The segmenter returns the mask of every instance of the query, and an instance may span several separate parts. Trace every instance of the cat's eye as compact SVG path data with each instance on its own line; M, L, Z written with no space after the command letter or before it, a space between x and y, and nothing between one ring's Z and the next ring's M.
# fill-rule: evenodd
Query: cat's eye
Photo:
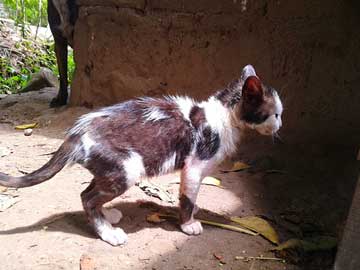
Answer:
M278 118L279 116L279 114L275 114L275 117Z

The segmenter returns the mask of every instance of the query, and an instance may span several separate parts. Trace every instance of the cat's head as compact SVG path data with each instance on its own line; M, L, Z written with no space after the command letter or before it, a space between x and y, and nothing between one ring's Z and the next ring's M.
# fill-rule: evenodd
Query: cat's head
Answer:
M237 116L240 120L246 126L257 131L261 134L266 135L272 135L276 133L282 125L282 121L281 118L283 110L282 103L278 94L274 88L264 85L256 74L254 69L250 64L244 67L240 81L242 86L240 102L237 111Z

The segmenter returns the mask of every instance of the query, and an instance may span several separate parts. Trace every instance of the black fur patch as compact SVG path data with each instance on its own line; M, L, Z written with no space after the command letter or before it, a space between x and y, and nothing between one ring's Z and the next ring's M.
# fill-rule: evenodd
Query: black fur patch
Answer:
M218 150L220 146L220 138L218 133L217 132L213 132L210 127L205 127L202 131L202 133L200 137L200 141L197 144L196 152L198 157L202 160L206 160L210 159L215 155Z
M180 201L180 221L182 224L187 222L188 221L192 218L192 213L194 209L195 205L186 195L181 195L179 199Z
M250 111L248 112L243 113L242 120L244 120L248 123L253 124L260 124L264 122L269 116L269 115L261 113L262 112L259 112L255 113Z
M196 128L194 129L199 129L200 127L206 120L204 109L197 106L193 106L190 112L189 117L193 126Z
M224 106L228 107L233 107L239 102L241 97L242 91L240 87L240 82L242 82L239 79L232 81L225 89L218 91L215 95L216 98L221 101Z

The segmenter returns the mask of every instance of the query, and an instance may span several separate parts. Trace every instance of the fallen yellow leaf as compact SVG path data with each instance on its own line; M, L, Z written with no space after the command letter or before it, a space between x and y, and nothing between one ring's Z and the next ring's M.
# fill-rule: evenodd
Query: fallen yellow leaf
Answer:
M31 124L27 124L15 126L15 129L21 130L30 129L28 128L33 128L37 127L38 123L29 123Z
M199 220L201 223L226 229L239 232L244 233L251 235L257 235L257 233L255 233L247 229L231 225L225 224L220 223L206 220L199 219Z
M275 244L279 244L279 238L277 233L271 225L265 220L261 218L254 216L251 216L247 217L241 217L243 218L237 217L232 217L230 218L232 221L237 223L246 228L256 232L258 233L270 241Z
M207 220L199 219L197 220L199 221L203 224L209 225L221 228L248 234L251 235L256 235L258 234L254 232L245 228L243 228L236 226L225 224ZM176 215L166 214L155 213L159 218L173 218L177 219Z
M160 223L166 221L164 218L161 218L159 213L152 213L154 214L149 214L146 218L147 221L153 223Z
M232 168L228 170L223 170L223 172L234 172L244 170L250 168L251 166L245 163L238 161L236 162L234 162Z
M208 176L206 177L202 180L202 184L209 185L217 186L221 186L221 181L218 179L214 177Z
M237 162L234 163L233 166L231 170L235 171L240 170L242 170L250 168L251 166L245 163L237 161Z

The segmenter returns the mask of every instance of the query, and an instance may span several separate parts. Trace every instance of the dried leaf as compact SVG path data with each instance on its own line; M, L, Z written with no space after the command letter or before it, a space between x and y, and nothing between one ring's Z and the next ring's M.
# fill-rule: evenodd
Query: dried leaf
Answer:
M246 262L248 262L252 260L261 260L276 261L280 261L284 263L287 262L283 259L274 257L269 257L259 256L255 257L251 256L237 256L236 255L235 260L242 260Z
M31 124L26 124L15 126L15 129L22 130L33 128L37 127L38 123L29 123Z
M316 236L318 237L309 238L305 240L297 239L290 239L282 243L278 246L270 250L275 251L279 251L289 249L294 249L299 248L307 252L317 251L330 250L336 247L337 245L337 240L335 237L325 236Z
M219 186L217 187L221 186L221 180L218 179L214 177L209 176L205 177L202 181L202 184L215 186Z
M259 217L254 216L250 216L248 217L241 217L243 218L237 217L231 217L232 221L237 223L244 227L249 229L258 233L270 241L275 244L279 244L279 238L277 233L271 225L265 220Z
M213 253L214 258L218 260L221 264L225 264L227 263L223 260L223 256L219 255L215 253Z
M163 201L171 203L173 203L176 201L175 198L173 198L172 194L159 185L155 185L155 184L148 181L142 181L137 185L139 186L141 190L143 190L146 195L158 198Z
M226 229L239 232L244 233L251 235L256 235L258 234L251 231L244 228L243 228L236 226L225 224L220 223L206 220L199 219L199 220L201 223Z
M234 172L244 170L250 168L251 166L245 163L238 161L236 162L234 162L232 168L229 170L223 170L223 172Z
M154 214L149 214L146 218L147 221L153 223L161 223L167 220L165 219L160 217L159 213L152 213Z
M258 234L247 229L236 226L225 224L207 220L199 219L198 220L203 224L204 224L222 228L247 234L254 236ZM176 216L167 214L160 214L159 212L159 217L166 218L177 218Z
M214 177L208 176L204 178L203 177L202 184L207 185L215 186L220 187L221 187L221 180ZM180 183L180 179L178 179L171 181L170 184L178 184Z

